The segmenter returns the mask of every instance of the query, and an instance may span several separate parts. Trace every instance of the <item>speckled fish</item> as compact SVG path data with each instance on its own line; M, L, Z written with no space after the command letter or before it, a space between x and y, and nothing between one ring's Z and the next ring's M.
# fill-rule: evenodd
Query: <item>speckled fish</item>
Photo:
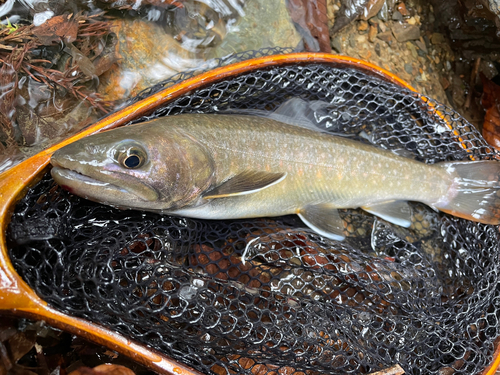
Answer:
M499 224L499 202L496 194L499 189L500 162L492 161L450 162L428 165L358 141L259 116L219 114L186 114L162 118L86 137L57 151L52 157L52 175L56 182L73 193L91 200L122 208L130 208L205 219L231 219L298 214L307 226L326 237L339 240L343 238L343 223L336 209L359 207L392 223L407 227L411 221L411 211L406 201L419 201L439 210L464 218L490 224Z

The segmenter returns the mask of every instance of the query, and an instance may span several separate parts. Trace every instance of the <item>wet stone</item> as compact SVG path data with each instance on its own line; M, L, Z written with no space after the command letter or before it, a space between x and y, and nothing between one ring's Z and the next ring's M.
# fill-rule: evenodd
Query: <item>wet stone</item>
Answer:
M416 40L420 38L420 30L418 26L396 23L391 27L392 33L393 31L394 36L399 43L404 42L412 40Z
M414 44L410 42L407 42L406 45L409 51L410 51L413 58L417 58L418 54L417 55L417 50Z
M415 43L418 47L421 50L425 53L429 52L428 51L426 45L423 41L419 40L416 40Z
M368 40L372 43L374 42L377 35L377 26L373 25L371 25L368 34Z
M357 26L358 31L367 31L369 26L367 21L365 20L360 20L358 23L358 28Z
M389 45L393 43L394 42L394 38L391 31L388 31L380 33L377 36L377 38L389 44Z
M407 9L403 1L396 6L397 11L404 17L406 17L410 15L410 14Z
M430 39L432 44L435 44L433 45L444 43L445 41L444 35L440 33L433 33Z
M396 10L396 11L393 12L392 19L395 21L402 21L403 19L403 17L400 12Z
M409 74L412 74L413 72L413 68L411 64L409 63L405 63L404 66L405 71Z

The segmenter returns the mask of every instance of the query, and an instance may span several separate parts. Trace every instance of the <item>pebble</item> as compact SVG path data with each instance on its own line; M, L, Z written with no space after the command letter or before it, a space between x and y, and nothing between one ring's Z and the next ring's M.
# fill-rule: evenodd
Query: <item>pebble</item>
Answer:
M380 45L381 44L377 43L375 45L375 51L378 57L379 56L380 58L381 54L381 50Z
M450 85L450 83L446 77L441 77L440 80L440 82L444 90L448 89L448 88Z
M403 19L403 17L400 12L396 10L397 11L394 11L392 15L392 19L395 21L402 21Z
M419 27L412 25L397 23L392 25L391 29L395 37L398 42L403 42L411 40L416 40L420 38L420 31Z
M416 44L419 48L421 50L425 53L427 53L428 52L425 42L424 42L421 40L416 40L415 42Z
M379 33L377 36L377 38L389 44L390 45L394 42L394 38L391 31L387 31L385 32Z
M368 40L372 43L374 43L375 39L377 35L378 29L376 25L370 25L370 28L368 34Z
M382 21L381 20L378 24L378 26L381 32L383 32L387 31L387 27L385 23Z
M443 34L439 33L433 33L431 36L430 41L431 39L432 44L435 44L433 45L444 43L445 39Z
M369 26L367 21L365 20L360 20L358 23L358 28L357 26L358 31L365 31L367 30Z
M406 45L406 46L411 53L412 57L416 59L418 56L416 48L411 42L407 42Z
M411 17L407 19L406 22L411 25L418 25L419 23L419 22L416 17Z
M405 71L409 74L412 74L413 72L413 68L411 64L407 63L405 63L404 66Z
M404 17L410 16L409 15L409 13L404 3L405 2L402 2L398 4L396 8L399 13Z
M357 43L361 43L359 44L366 42L366 36L364 35L358 35L355 39Z

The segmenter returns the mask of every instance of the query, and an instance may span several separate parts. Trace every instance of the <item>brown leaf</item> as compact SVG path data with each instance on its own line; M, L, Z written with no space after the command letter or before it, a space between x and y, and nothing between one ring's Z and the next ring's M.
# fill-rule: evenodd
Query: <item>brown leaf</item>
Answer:
M55 42L60 42L61 40L68 43L75 41L78 33L78 23L69 15L62 15L53 17L41 25L34 28L33 32L37 37L41 44L45 45L49 45Z
M83 367L71 372L71 373L67 375L136 375L133 371L124 366L118 365L108 364L104 364L93 368Z
M498 150L500 150L500 116L499 105L497 104L488 109L485 116L482 132L483 136L487 142Z
M480 71L480 77L483 85L482 106L487 110L493 106L497 103L500 103L500 86L496 84L490 80Z
M316 39L319 44L319 51L331 53L331 49L326 5L326 0L291 0L286 3L292 20L301 26L305 30L309 30L313 38ZM306 44L306 49L313 51L317 50L308 40L307 36L304 40Z

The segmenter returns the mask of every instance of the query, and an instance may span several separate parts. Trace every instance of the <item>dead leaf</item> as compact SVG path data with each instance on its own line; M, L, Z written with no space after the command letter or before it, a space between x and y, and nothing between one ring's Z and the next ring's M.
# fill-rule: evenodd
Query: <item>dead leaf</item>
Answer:
M482 134L486 141L492 146L498 150L500 150L500 114L499 109L497 104L488 109L485 115L483 126Z
M75 41L78 33L78 24L74 18L69 16L67 15L62 15L53 17L41 25L34 28L33 33L43 45L50 45L55 42L57 43L61 41L68 43Z
M487 142L498 150L500 150L500 86L491 81L481 72L480 75L483 85L482 105L486 110L482 132L483 136Z
M287 3L288 10L293 21L299 25L305 30L309 30L311 35L316 41L309 41L310 37L305 37L304 40L306 45L306 49L312 51L318 51L330 53L331 51L326 4L326 0L289 0ZM317 43L317 47L313 45Z

